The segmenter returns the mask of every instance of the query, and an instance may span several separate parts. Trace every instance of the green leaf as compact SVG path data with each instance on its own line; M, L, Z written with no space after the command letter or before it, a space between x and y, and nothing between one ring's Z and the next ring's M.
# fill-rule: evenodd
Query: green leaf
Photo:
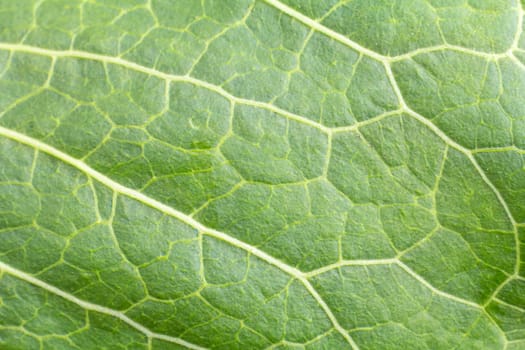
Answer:
M222 349L429 349L525 349L525 81L524 3L517 0L227 0L135 0L91 1L69 0L0 0L0 349Z

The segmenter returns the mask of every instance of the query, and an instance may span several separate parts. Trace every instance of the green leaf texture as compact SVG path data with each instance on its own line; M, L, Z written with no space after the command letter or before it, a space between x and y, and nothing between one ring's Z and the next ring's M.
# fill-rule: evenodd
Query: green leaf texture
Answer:
M0 349L134 349L165 350L184 349L362 349L496 349L525 350L525 260L523 250L525 239L525 35L523 31L523 1L511 0L0 0Z

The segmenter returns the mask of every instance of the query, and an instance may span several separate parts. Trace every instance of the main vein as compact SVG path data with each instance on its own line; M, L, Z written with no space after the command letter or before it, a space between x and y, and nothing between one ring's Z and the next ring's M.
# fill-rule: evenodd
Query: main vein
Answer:
M131 319L123 313L118 311L82 300L53 286L46 283L24 272L14 268L0 261L0 270L48 291L78 305L87 310L93 311L112 316L121 320L132 327L136 329L150 338L155 338L164 340L181 345L193 350L205 350L206 348L201 347L179 338L153 332L147 328Z
M511 47L505 53L497 54L491 54L447 44L426 48L420 49L401 55L393 57L382 55L364 47L345 36L329 28L307 16L282 3L278 0L263 0L271 5L307 26L365 55L382 62L384 66L391 85L393 88L401 106L401 110L428 127L450 146L465 154L478 172L483 180L493 192L496 196L513 226L516 249L516 260L514 273L498 286L491 297L489 301L494 299L501 288L508 282L518 276L521 259L520 239L518 235L517 224L505 200L497 188L490 180L478 163L474 156L472 151L464 147L453 140L447 135L437 126L429 120L410 108L405 101L392 71L391 63L397 61L410 58L418 54L447 49L458 51L478 56L484 57L490 60L495 60L505 57L509 58L524 68L525 66L514 56L513 51L517 49L523 28L523 19L525 12L518 2L518 17L516 29ZM409 269L406 265L402 264L401 267Z
M238 97L228 92L221 87L193 77L186 75L178 75L166 73L153 68L146 67L119 57L115 57L76 50L53 50L22 44L0 43L0 49L12 51L24 52L34 54L56 58L57 57L64 57L86 59L106 63L118 65L123 67L168 81L180 82L184 82L210 90L222 96L235 103L262 108L284 116L289 119L317 128L326 133L330 133L330 128L305 117L298 115L278 107L272 104L244 98Z
M313 287L303 273L297 269L288 265L259 249L222 232L206 227L191 217L173 208L147 196L137 191L124 186L116 182L105 175L93 169L83 162L66 154L61 151L42 142L7 128L0 126L0 135L32 147L38 150L46 153L74 167L118 193L134 199L143 203L177 219L195 228L204 234L211 236L224 241L234 246L244 250L257 257L278 268L301 282L318 303L332 323L334 327L351 345L355 349L359 349L357 345L339 323L334 315L317 291Z
M521 9L518 14L517 29L511 48L507 52L499 53L491 53L480 51L446 43L438 45L417 49L398 55L393 56L383 55L367 48L339 33L325 26L319 22L284 4L278 0L264 0L265 2L314 30L357 51L362 54L382 62L392 62L404 60L423 53L435 52L441 50L449 50L456 51L482 57L493 60L510 56L512 50L516 49L519 38L519 34L523 20Z
M277 0L264 0L269 4L309 27L363 54L382 62L385 68L387 75L401 106L401 110L425 125L429 128L450 146L465 154L478 172L485 183L486 183L496 196L513 226L515 236L517 256L514 276L517 275L520 259L520 248L519 239L517 231L517 223L512 214L505 200L499 191L490 180L480 166L473 155L472 151L464 147L453 140L438 127L426 118L410 108L406 103L391 69L391 62L412 57L414 55L426 52L431 52L440 49L451 49L485 57L489 59L498 59L503 57L507 57L516 60L511 51L516 48L522 30L523 18L523 10L518 15L517 28L511 48L507 52L500 54L490 54L446 44L440 46L417 50L403 55L391 57L382 55L362 46L343 35L306 16Z
M413 117L428 127L449 145L467 155L482 178L496 195L515 228L516 223L505 201L502 196L483 171L473 156L472 152L448 137L444 132L431 122L411 109L405 102L390 67L391 60L364 48L343 36L326 28L307 17L311 23L317 23L315 29L324 28L323 33L330 31L330 36L337 34L341 37L339 41L365 54L369 51L372 57L381 61L385 66L387 74L399 100L401 108L393 111L387 112L371 120L357 123L348 128L330 128L307 118L282 109L271 104L237 97L231 94L219 86L185 75L175 75L162 72L152 68L145 67L118 57L114 57L73 50L59 51L19 44L12 44L0 43L0 49L25 52L52 57L73 57L98 61L118 65L170 81L186 82L215 92L235 103L249 105L269 110L290 119L316 128L328 134L341 131L354 130L363 125L371 123L397 113L404 112ZM225 241L252 254L277 267L300 281L316 300L332 322L336 330L344 336L354 349L358 349L357 345L339 323L329 308L307 279L307 275L260 250L222 232L206 227L192 218L135 190L123 186L91 168L81 161L70 156L44 143L9 129L0 127L0 134L31 146L56 157L74 166L117 192L138 200L167 214L175 217L199 230L204 233ZM274 0L266 0L273 4L281 4ZM473 305L467 301L463 301L464 304ZM518 251L517 260L519 261L520 252ZM517 229L515 233L517 238Z
M483 309L482 306L439 290L413 271L407 266L397 259L388 259L345 261L333 264L315 271L305 273L288 265L259 249L227 234L205 226L191 217L140 192L124 186L95 170L83 162L47 144L7 128L0 126L0 135L16 141L48 154L74 167L118 193L134 199L140 202L178 219L195 228L204 234L222 240L259 258L276 267L301 282L323 310L332 323L334 327L348 342L355 349L360 349L348 333L340 324L331 310L309 281L308 278L333 269L345 266L362 266L388 264L397 264L418 281L438 295L469 306ZM39 286L43 286L51 292L60 291L59 295L69 295L64 292L22 272L19 277ZM91 304L85 303L91 305L94 311L96 306L108 312L112 311L118 317L135 327L136 323L122 314L112 310ZM14 271L16 270L0 262L0 270ZM163 335L153 333L149 331L145 332L153 337L159 338ZM80 300L70 295L70 301ZM129 323L126 319L134 323Z
M125 187L93 169L84 163L44 143L4 127L0 127L0 135L7 137L28 145L53 156L73 166L117 192L137 200L178 219L194 227L203 233L217 238L246 251L273 265L302 282L305 287L316 300L325 312L337 331L342 334L355 350L359 348L350 336L340 325L328 306L307 279L307 275L271 256L257 248L219 231L206 227L192 218L135 190ZM447 44L417 50L393 57L382 55L362 46L343 35L330 29L284 4L277 0L264 0L269 4L317 31L363 54L382 62L385 66L391 83L401 105L401 110L392 112L404 111L428 127L452 147L466 154L484 181L496 195L513 225L517 236L516 223L507 204L497 189L488 178L475 159L471 151L452 140L440 129L431 122L407 106L391 71L390 62L406 59L418 54L447 49L463 52L492 59L513 56L511 51L501 54L491 54ZM173 75L149 68L121 58L74 50L60 51L41 48L20 44L0 43L0 49L19 51L54 57L73 57L93 60L122 66L170 81L186 82L215 92L236 103L263 108L318 129L326 133L331 133L332 129L307 118L282 109L271 104L238 97L231 94L219 86L185 75ZM192 349L204 349L180 339L154 333L119 312L83 301L18 270L0 262L1 269L76 303L87 309L97 311L115 316L151 337L159 338L178 343ZM442 295L474 307L479 307L478 305L439 291L403 264L397 262L406 271L426 286ZM517 241L518 257L519 262L519 242ZM516 39L512 46L515 50ZM522 24L522 17L518 23Z

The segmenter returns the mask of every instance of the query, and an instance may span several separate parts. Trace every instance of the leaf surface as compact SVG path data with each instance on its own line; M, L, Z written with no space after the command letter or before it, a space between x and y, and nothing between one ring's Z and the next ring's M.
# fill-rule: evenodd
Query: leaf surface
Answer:
M390 349L525 349L525 279L523 251L525 236L525 36L523 32L523 4L515 0L394 0L139 1L0 0L0 349Z

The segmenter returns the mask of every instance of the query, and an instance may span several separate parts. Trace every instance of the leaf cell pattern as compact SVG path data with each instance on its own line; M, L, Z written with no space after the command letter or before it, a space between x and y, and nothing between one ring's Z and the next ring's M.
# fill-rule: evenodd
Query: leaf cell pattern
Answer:
M0 0L0 347L12 349L525 349L525 277L522 250L525 240L525 38L523 34L523 4L514 0L453 1L423 0L326 0L142 1Z

